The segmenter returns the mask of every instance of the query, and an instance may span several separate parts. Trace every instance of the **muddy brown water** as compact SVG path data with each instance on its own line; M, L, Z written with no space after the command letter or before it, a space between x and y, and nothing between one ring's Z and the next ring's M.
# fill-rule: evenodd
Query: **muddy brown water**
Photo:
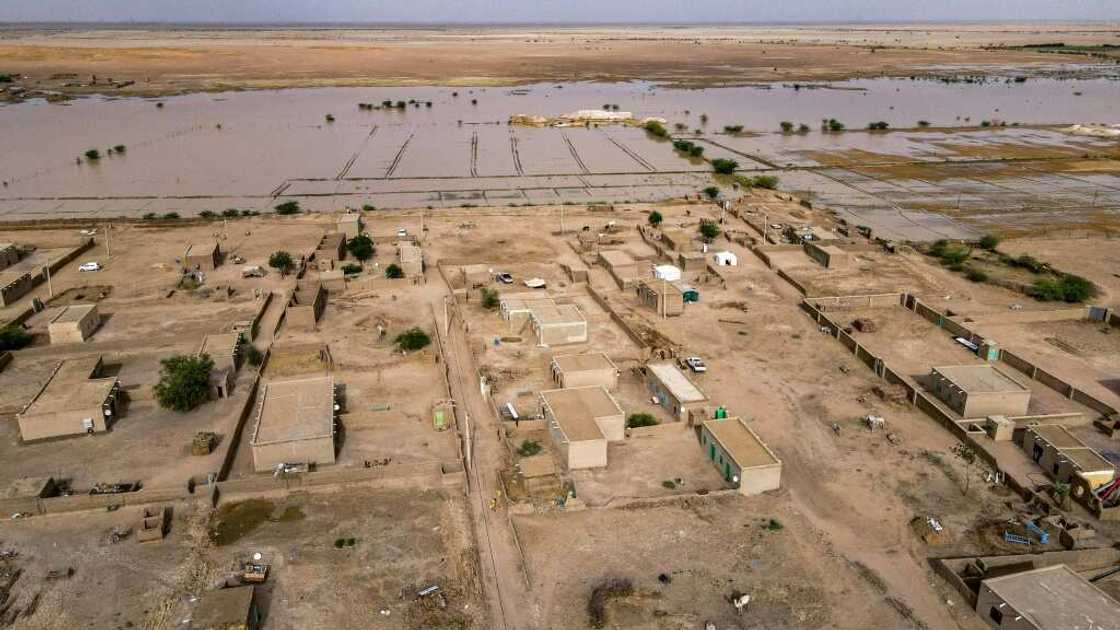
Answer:
M819 132L822 118L838 118L854 130L880 119L899 129L927 120L933 127L972 125L992 119L1029 125L1081 122L1119 123L1120 80L1061 80L1032 78L1023 83L946 84L928 80L859 80L798 88L780 84L695 90L671 89L643 83L578 83L480 89L439 87L294 89L187 95L160 99L84 98L63 105L34 101L0 107L0 182L0 220L132 216L173 211L185 216L232 207L268 210L281 199L294 198L311 211L370 205L383 208L452 207L468 202L478 205L652 201L691 194L709 184L707 163L684 158L640 129L624 127L541 129L508 126L511 114L553 115L611 105L640 117L657 116L682 125L705 146L705 156L735 158L743 169L779 170L788 189L810 191L827 204L871 216L867 221L894 230L893 237L969 235L934 215L898 216L898 206L931 206L930 200L959 196L963 205L988 206L984 185L944 186L910 180L903 189L847 171L822 170L869 155L924 161L950 160L1012 143L1083 147L1087 152L1110 141L1074 138L1055 130L1006 127L950 134L935 129L884 134ZM417 101L404 110L362 109L357 104L387 101ZM776 133L782 120L811 126L806 135ZM1107 176L1084 186L1101 187L1107 203L1117 182ZM752 134L736 136L722 133L725 125L744 125ZM1017 182L1023 188L1054 188L1054 182ZM95 163L78 158L94 147L103 153ZM1084 185L1081 180L1055 182L1064 192ZM1015 207L1019 199L997 201L996 206ZM128 147L124 153L106 153L116 144ZM944 147L947 136L963 150Z

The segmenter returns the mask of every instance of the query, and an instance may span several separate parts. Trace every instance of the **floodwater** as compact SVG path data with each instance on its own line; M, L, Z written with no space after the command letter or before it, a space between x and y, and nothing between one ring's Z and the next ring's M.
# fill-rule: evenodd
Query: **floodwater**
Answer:
M536 85L520 88L334 88L199 94L156 99L79 99L64 105L31 102L0 107L0 181L0 218L15 219L60 216L113 216L172 211L185 214L231 207L265 209L281 198L298 198L306 208L330 209L369 203L379 207L454 206L468 199L473 203L527 203L646 200L687 194L708 183L708 165L679 157L666 142L653 139L640 129L621 127L546 129L511 127L504 122L513 114L553 115L612 104L639 117L658 116L700 131L708 157L733 157L746 169L824 168L844 165L821 161L821 152L859 151L933 161L956 159L953 151L941 145L949 135L958 144L1036 143L1091 147L1109 142L1071 137L1056 131L1005 127L961 134L922 132L820 134L821 118L837 118L856 130L881 119L896 127L914 127L919 119L936 126L958 126L993 119L1030 125L1082 122L1120 123L1120 81L1030 79L1024 83L948 84L927 80L855 80L810 88L775 85L694 90L669 89L641 83ZM358 103L417 100L404 110L359 110ZM775 133L783 120L810 125L809 135ZM735 123L758 135L730 136L720 130ZM75 159L94 147L104 154L95 164ZM105 155L107 147L126 145L125 154ZM791 174L790 183L815 174ZM849 196L876 193L854 188Z

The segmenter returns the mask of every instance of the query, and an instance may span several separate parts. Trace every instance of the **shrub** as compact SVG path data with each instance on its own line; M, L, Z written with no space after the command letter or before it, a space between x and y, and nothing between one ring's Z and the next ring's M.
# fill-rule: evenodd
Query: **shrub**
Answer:
M371 258L375 252L374 244L371 238L366 234L359 234L347 242L347 249L357 260L365 261Z
M21 326L12 324L0 328L0 351L7 351L18 350L30 344L32 340L32 336Z
M1016 258L1010 260L1008 263L1015 267L1024 268L1036 274L1042 273L1048 270L1048 265L1027 254L1023 254Z
M717 237L722 232L718 224L711 220L705 219L700 222L699 231L702 236L709 241Z
M294 266L294 262L291 254L283 250L278 250L270 255L268 262L269 266L279 271L283 275L287 274Z
M542 449L542 448L538 441L525 439L521 444L518 449L519 454L526 457L538 454Z
M301 212L301 208L299 202L294 200L288 200L290 201L283 202L275 206L274 209L278 215L293 215Z
M405 351L416 351L427 347L431 342L429 335L423 330L417 327L413 327L403 332L396 337L395 341L399 348Z
M629 428L633 428L653 426L659 424L656 418L650 414L646 413L635 413L628 416L626 426Z
M721 174L731 174L740 166L735 160L723 158L713 159L711 163L715 172Z
M647 217L649 224L655 227L659 226L663 221L663 217L661 213L655 210L650 211Z
M782 121L780 124L781 131L784 133L791 133L794 128L794 123L787 121Z
M370 204L363 204L361 209L365 212L372 212L376 210L376 207Z
M255 367L260 366L263 361L263 353L252 344L245 344L246 349L245 356L249 364Z
M1090 281L1082 277L1070 274L1066 274L1055 278L1045 278L1037 280L1031 290L1031 296L1043 301L1063 301L1069 303L1076 303L1083 302L1095 296L1098 292L1096 286Z
M822 121L822 129L834 133L842 132L847 128L844 124L836 119L830 118Z
M695 157L701 157L704 152L704 147L699 145L694 145L689 148L688 152L690 156Z
M695 144L687 140L677 139L672 142L674 149L683 152L689 152L694 145Z
M744 126L740 124L738 125L728 125L723 128L725 133L734 135L743 132Z
M88 161L95 161L99 160L101 156L100 152L96 149L90 149L84 152L84 155Z
M244 217L248 217L257 216L260 214L258 211L249 209L242 209L240 212L240 216Z
M657 121L649 121L644 126L644 128L649 134L659 138L669 138L669 133L661 123Z
M180 218L179 213L175 212L168 212L162 215L162 219L167 220L176 220Z
M152 212L148 212L148 213L143 214L142 219L147 220L153 220L157 217L156 213Z
M889 123L882 121L873 122L868 124L868 129L874 131L884 131L889 129Z
M500 305L500 300L498 292L496 290L488 288L482 288L482 295L481 304L485 309L492 310L497 309Z
M783 529L785 526L776 519L771 518L766 525L766 529L770 531L777 531Z
M216 213L210 210L203 210L199 213L199 217L207 219L215 218L217 215Z
M777 189L780 182L778 177L770 175L762 175L753 178L752 183L753 186L760 188L772 190Z
M980 247L985 250L992 251L997 247L1000 241L999 238L991 234L986 234L980 239L979 244Z
M666 488L671 490L677 487L676 481L667 479L662 481L662 487Z
M720 196L721 190L716 186L710 186L703 189L702 191L708 198L713 200Z
M810 132L810 128L809 125L803 123L798 126L798 133L801 134L806 134Z
M702 113L699 117L699 119L702 125L704 125L708 122L709 118L707 114L706 113Z
M342 266L341 269L345 274L357 274L361 273L363 269L362 265L353 263L347 263Z
M973 282L983 282L987 281L989 277L987 273L982 270L972 268L967 271L966 276L967 279Z
M209 377L214 364L208 354L200 355L177 355L161 361L160 380L153 388L157 401L162 408L182 412L191 411L209 398Z
M125 153L127 148L126 146L122 144L118 144L113 147L113 150L117 153Z
M919 127L924 127L922 128L928 127L930 126L930 122L925 120L919 120L917 123Z
M685 123L679 123L679 122L674 124L674 127L676 131L681 132L687 131L688 127L689 126Z
M222 211L221 216L228 218L234 218L239 216L239 210L235 208L229 208Z
M325 115L325 121L328 123L332 123L335 121L335 117L333 116L334 115L329 113Z
M394 263L387 266L385 270L385 274L387 278L392 279L399 279L404 277L404 273L400 266Z

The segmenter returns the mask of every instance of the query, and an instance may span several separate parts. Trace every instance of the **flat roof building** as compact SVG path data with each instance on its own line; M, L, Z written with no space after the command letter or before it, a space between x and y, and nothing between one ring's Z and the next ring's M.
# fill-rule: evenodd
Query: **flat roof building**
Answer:
M236 333L205 335L198 351L198 355L207 354L214 363L210 378L211 398L224 398L231 393L236 373L241 364L241 356L242 334Z
M296 329L314 331L326 305L327 294L322 282L311 280L298 283L285 310L285 318L288 325Z
M730 417L704 421L701 426L700 441L705 453L722 474L725 480L735 485L741 494L754 495L779 488L782 463L742 418Z
M605 388L596 386L543 391L539 393L542 413L548 425L551 436L560 454L560 460L569 470L607 466L607 442L625 439L625 417L622 409Z
M588 341L588 323L576 305L568 304L544 304L533 307L530 314L530 321L537 338L538 345L545 346L552 346L583 343Z
M1065 483L1072 483L1078 478L1084 479L1090 489L1095 489L1113 480L1116 475L1116 467L1095 450L1089 447L1065 427L1058 425L1035 425L1026 427L1022 439L1022 447L1028 456L1054 480ZM1080 492L1076 486L1073 489L1076 495Z
M17 263L20 257L18 248L16 247L14 243L6 242L0 242L0 271L1 271Z
M400 242L398 245L398 257L399 265L406 277L422 276L424 269L423 256L421 248L410 242Z
M96 304L73 304L55 309L49 314L48 329L51 344L82 343L94 333L100 325L101 319Z
M993 365L975 365L945 366L931 368L931 380L933 393L964 418L983 418L994 415L1002 415L1012 417L1027 415L1031 394L1029 389Z
M510 323L510 332L520 332L530 320L533 309L540 307L555 306L555 301L549 298L545 294L536 292L504 293L499 300L499 308L501 316Z
M339 217L336 223L337 232L342 234L348 239L356 238L362 231L362 224L361 215L357 213L345 213Z
M672 362L658 362L646 364L647 386L652 396L656 398L661 406L667 409L677 420L695 422L707 417L709 398Z
M0 272L0 307L9 306L24 296L34 288L35 284L33 277L30 272L10 271Z
M626 252L621 250L599 250L598 259L613 277L620 288L625 289L634 285L643 274L643 265Z
M205 592L200 597L191 615L189 627L193 630L258 630L261 619L253 585L248 585Z
M472 264L462 266L460 270L463 286L469 290L479 287L488 285L492 280L492 276L489 266L484 264Z
M604 352L555 356L551 363L552 372L554 381L562 388L568 388L594 386L600 386L610 390L617 389L619 372L618 368Z
M671 282L656 280L643 280L638 283L636 290L637 298L646 306L652 309L661 317L670 317L682 315L684 311L684 289L678 281Z
M682 229L663 229L661 233L662 241L670 248L678 252L690 252L696 250L695 241L693 234Z
M183 257L183 268L187 270L194 270L211 271L221 264L221 252L219 244L215 241L207 241L188 245Z
M848 252L834 245L817 244L815 241L805 241L803 245L804 252L827 269L841 269L850 267L852 262L852 257Z
M263 385L259 397L251 442L255 472L268 472L283 464L330 464L335 462L336 409L334 377L326 376L294 380L271 382Z
M976 611L991 627L1003 630L1120 630L1120 603L1064 564L1050 566L987 579L981 582L976 602Z
M346 235L340 232L325 233L316 248L314 255L318 271L326 271L333 270L338 262L344 260L345 256Z
M101 357L84 357L76 360L60 362L52 372L46 383L17 416L22 441L26 442L68 436L82 435L107 431L118 411L119 382L114 377L100 378Z

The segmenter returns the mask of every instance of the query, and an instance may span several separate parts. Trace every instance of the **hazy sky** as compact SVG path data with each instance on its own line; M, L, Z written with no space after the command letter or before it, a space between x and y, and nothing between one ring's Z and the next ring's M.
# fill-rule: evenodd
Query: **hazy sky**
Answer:
M179 0L0 0L0 21L66 21L349 22L685 22L972 20L1088 19L1120 19L1120 0L619 0Z

